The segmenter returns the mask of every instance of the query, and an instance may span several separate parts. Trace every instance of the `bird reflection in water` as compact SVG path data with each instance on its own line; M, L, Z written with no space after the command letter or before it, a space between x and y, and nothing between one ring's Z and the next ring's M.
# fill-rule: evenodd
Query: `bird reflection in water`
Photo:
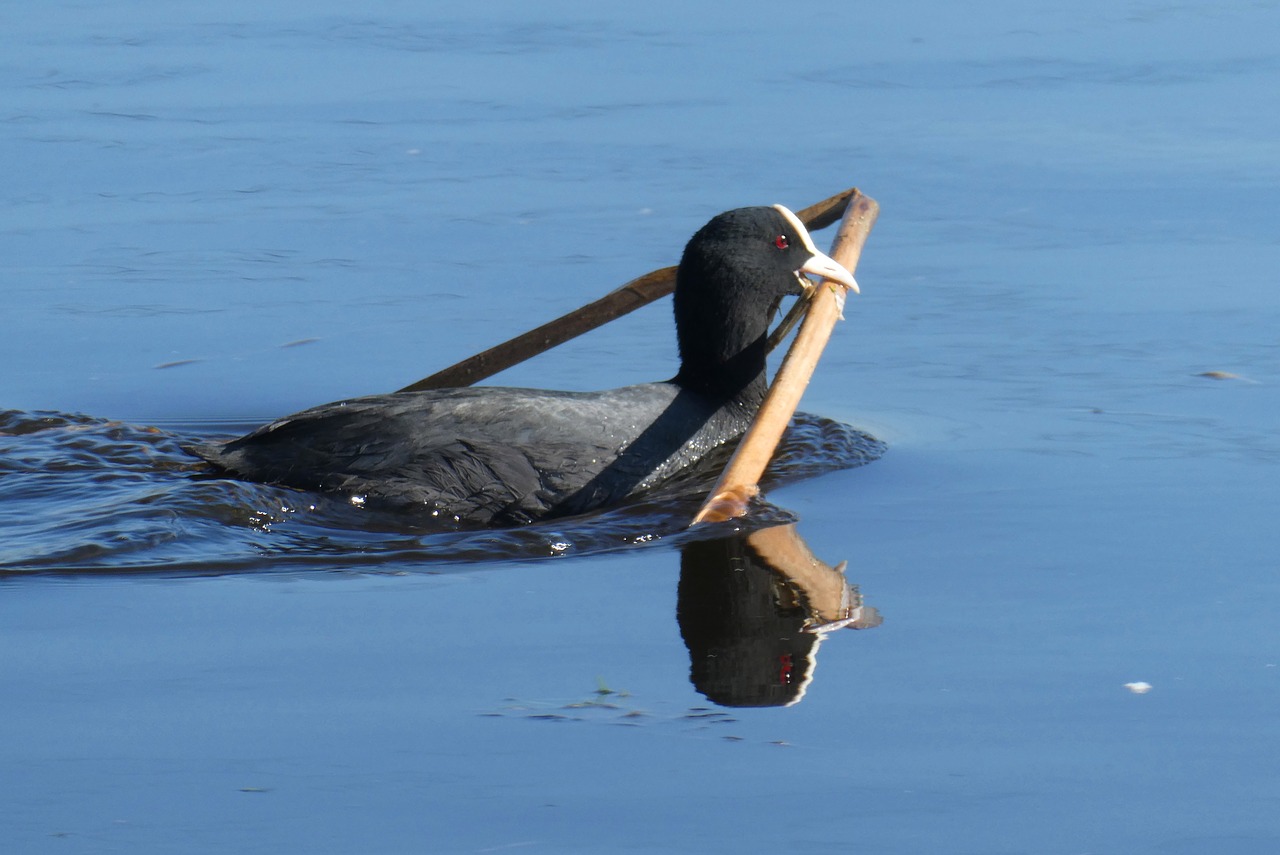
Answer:
M677 618L691 661L690 678L697 690L714 703L729 707L788 706L799 702L813 676L818 648L827 634L840 628L865 629L880 625L882 619L873 607L864 606L857 588L846 581L843 562L834 567L815 558L791 524L728 537L687 543L682 549Z

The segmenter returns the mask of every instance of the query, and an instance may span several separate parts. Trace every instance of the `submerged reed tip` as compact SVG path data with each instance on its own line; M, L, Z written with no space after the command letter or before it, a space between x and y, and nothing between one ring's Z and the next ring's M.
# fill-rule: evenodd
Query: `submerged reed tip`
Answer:
M753 485L738 485L719 492L707 500L692 521L690 526L702 523L713 523L724 522L745 516L751 499L758 495L760 489Z

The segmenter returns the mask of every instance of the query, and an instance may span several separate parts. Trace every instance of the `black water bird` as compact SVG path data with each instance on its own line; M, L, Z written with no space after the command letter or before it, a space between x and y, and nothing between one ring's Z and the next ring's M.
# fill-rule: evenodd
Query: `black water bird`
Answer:
M473 387L377 395L336 402L291 415L230 442L193 447L189 450L235 478L345 495L356 505L406 507L453 525L513 525L607 507L650 490L716 448L739 437L750 424L767 391L766 344L769 321L784 296L801 294L810 285L801 275L807 273L857 287L850 272L816 249L803 224L784 206L741 208L715 216L689 240L678 268L674 310L681 365L674 379L590 393L495 387Z

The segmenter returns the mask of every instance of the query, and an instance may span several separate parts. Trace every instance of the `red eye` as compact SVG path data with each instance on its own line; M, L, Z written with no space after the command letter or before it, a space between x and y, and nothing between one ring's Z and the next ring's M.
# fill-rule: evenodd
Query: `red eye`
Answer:
M789 246L789 240L786 235L780 235L775 238L774 243L779 250L786 250Z

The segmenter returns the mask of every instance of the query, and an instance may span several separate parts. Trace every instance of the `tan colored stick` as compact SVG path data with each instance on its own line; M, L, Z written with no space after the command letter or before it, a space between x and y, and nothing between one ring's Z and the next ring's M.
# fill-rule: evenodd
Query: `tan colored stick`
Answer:
M752 425L747 431L708 499L693 520L692 524L723 521L745 515L749 500L759 493L758 483L795 411L843 307L845 289L836 283L825 281L815 287L805 319ZM853 273L879 209L876 201L857 192L851 199L830 255Z
M845 576L846 561L832 567L814 555L793 524L756 530L747 536L747 542L767 566L782 575L803 592L811 630L819 631L843 627L860 629L878 626L882 621L876 609L864 605L856 586L850 585Z
M676 270L674 266L653 271L623 285L598 300L398 390L404 392L467 386L484 379L620 317L671 293L674 289ZM796 216L813 232L833 224L843 213L857 188L850 188L799 211Z
M676 267L667 267L646 274L621 286L598 300L464 360L399 390L403 392L469 386L644 306L671 293L674 287Z

